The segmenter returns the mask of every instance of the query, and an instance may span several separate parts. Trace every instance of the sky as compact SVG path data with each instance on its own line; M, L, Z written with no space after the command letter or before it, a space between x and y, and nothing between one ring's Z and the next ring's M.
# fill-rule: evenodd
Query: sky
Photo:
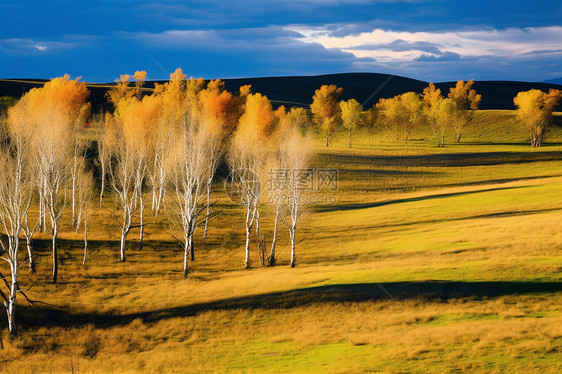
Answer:
M478 0L468 1L446 0L428 1L406 0L349 0L191 1L97 0L64 1L58 0L0 0L0 78L50 78L67 74L92 82L110 82L122 74L146 69L149 79L167 79L170 73L180 66L189 77L224 78L327 74L349 72L371 72L393 74L433 82L463 79L539 81L562 77L562 1Z

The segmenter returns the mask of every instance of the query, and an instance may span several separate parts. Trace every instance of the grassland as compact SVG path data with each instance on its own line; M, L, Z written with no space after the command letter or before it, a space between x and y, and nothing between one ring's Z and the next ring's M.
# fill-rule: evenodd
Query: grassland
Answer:
M38 273L33 275L22 269L22 285L30 297L43 302L28 307L20 299L19 317L22 333L14 339L3 333L4 349L0 349L0 372L322 372L387 372L556 373L562 371L562 187L562 128L554 127L541 149L531 149L526 142L526 134L512 125L511 112L480 112L460 143L436 149L429 132L420 130L406 146L382 131L363 129L355 136L354 148L348 150L346 133L338 134L332 147L324 148L318 135L313 166L340 169L336 204L311 206L301 229L296 269L288 268L289 253L287 233L282 232L278 267L243 270L243 211L226 198L220 181L213 187L221 214L214 219L206 241L197 233L195 259L189 279L182 278L181 253L161 218L153 219L144 233L148 241L141 253L132 239L127 263L118 263L118 230L110 214L111 201L91 219L91 249L87 267L81 267L81 236L66 228L61 236L63 245L59 285L49 284L49 237L42 233L37 237ZM266 209L263 227L271 231L271 212ZM5 331L5 319L0 319L0 328Z

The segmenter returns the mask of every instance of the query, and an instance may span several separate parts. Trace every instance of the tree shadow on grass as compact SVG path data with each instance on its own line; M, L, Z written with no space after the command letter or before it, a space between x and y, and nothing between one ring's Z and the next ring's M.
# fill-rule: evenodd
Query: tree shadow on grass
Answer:
M318 212L326 212L343 211L378 207L403 203L415 202L429 200L475 194L489 192L509 190L529 188L534 186L514 186L512 187L503 187L487 188L479 190L467 191L448 193L439 193L416 197L397 199L366 203L352 204L328 205L318 206L314 209Z
M451 153L443 153L412 155L368 155L338 154L322 153L318 156L324 157L331 162L336 162L348 165L350 164L371 165L393 167L399 166L420 167L465 167L499 165L510 164L522 164L535 162L554 161L558 161L562 159L562 152L558 151L534 151L530 150L529 152L514 152L510 151L500 152Z
M470 282L429 280L431 281L343 284L318 286L287 291L231 298L205 303L194 304L176 307L157 309L144 312L127 314L95 313L74 313L51 306L36 304L32 306L21 306L18 310L19 322L25 330L43 326L71 328L91 324L98 328L103 328L126 325L139 318L148 323L172 318L194 316L205 311L225 311L263 309L267 310L296 308L305 306L332 303L376 302L391 299L388 295L394 300L422 300L442 302L457 298L471 298L476 299L489 298L512 295L552 293L562 293L562 282L504 281Z

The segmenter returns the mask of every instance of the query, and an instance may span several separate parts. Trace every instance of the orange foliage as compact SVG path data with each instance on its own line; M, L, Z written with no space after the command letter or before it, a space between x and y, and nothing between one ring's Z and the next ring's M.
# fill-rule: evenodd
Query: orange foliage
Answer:
M26 131L31 135L49 138L50 134L70 133L73 129L84 121L89 112L90 104L85 102L89 94L84 82L80 82L78 78L71 80L69 74L63 77L55 78L48 82L42 88L35 88L26 93L18 103L8 111L8 122L13 129L25 123L31 125Z
M240 100L227 91L221 89L225 85L218 80L209 82L207 89L201 91L198 96L200 104L203 109L203 114L207 121L206 121L212 129L223 131L227 133L232 133L236 128L238 120L240 117Z

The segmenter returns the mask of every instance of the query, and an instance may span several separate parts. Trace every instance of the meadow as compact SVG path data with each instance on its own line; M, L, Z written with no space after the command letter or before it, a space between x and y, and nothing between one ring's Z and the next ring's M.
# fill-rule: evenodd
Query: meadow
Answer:
M63 220L59 282L51 285L49 236L46 232L36 236L37 274L21 269L21 286L31 299L40 301L31 306L19 297L20 334L13 338L7 333L5 318L0 319L3 347L0 351L0 373L215 372L386 372L557 373L562 371L562 162L562 117L559 113L542 147L531 149L526 132L513 124L513 111L479 111L458 145L451 134L445 148L436 148L431 132L420 128L406 145L383 130L361 129L354 135L353 148L347 147L347 133L338 133L331 147L324 147L322 136L317 133L312 167L339 169L337 203L310 206L298 233L297 267L289 268L289 240L285 229L281 229L278 267L261 268L253 242L253 269L244 269L244 210L227 199L221 177L216 180L212 190L220 214L212 219L206 240L200 231L195 234L195 256L188 279L183 279L182 256L164 217L149 217L142 251L137 250L138 231L131 231L127 262L119 263L119 229L113 217L111 197L105 198L104 209L95 209L90 220L90 250L87 265L82 267L82 234L73 232L67 219ZM274 211L266 209L262 228L270 238Z

